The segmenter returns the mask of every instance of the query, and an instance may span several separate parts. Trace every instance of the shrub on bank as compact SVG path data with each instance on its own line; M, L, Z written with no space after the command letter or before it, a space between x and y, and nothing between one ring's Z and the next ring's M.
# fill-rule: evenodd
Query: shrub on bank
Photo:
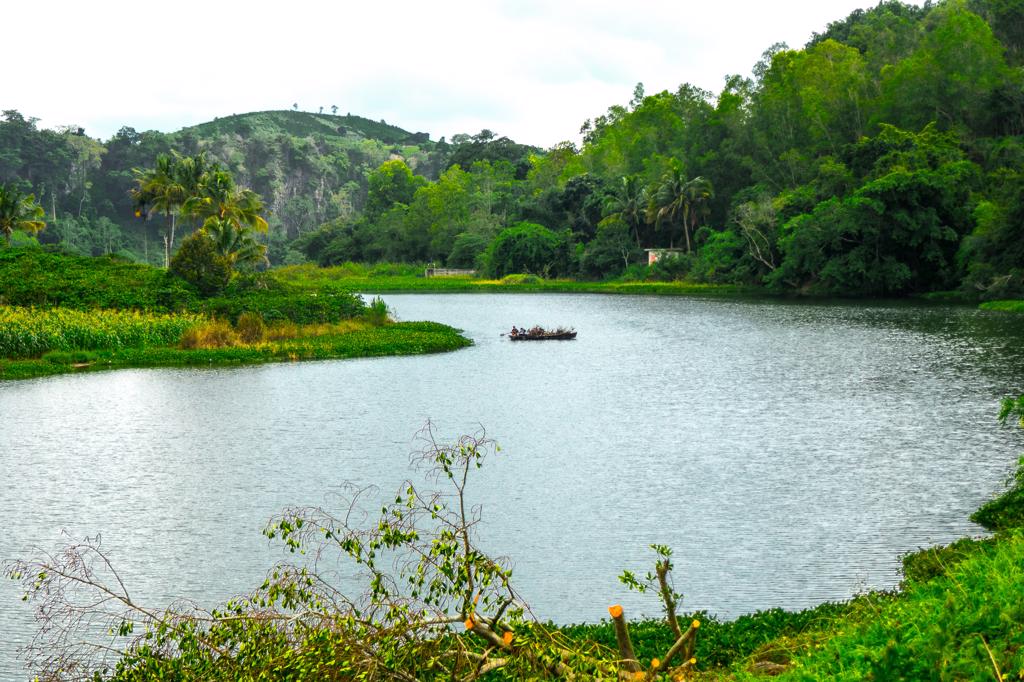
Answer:
M970 517L972 521L981 525L991 531L997 531L1024 527L1024 456L1019 461L1018 467L1012 479L1012 487L999 497L987 502Z
M170 262L170 272L180 277L193 286L204 296L211 296L224 290L230 281L233 268L230 260L219 253L212 238L202 231L198 231L185 238Z
M262 341L265 335L266 330L266 326L262 317L255 313L247 312L241 314L236 325L239 338L242 342L250 344Z

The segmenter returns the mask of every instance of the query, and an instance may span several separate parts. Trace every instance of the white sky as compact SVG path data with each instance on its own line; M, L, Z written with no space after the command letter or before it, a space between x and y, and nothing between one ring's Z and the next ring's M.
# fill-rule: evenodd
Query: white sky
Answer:
M783 0L779 2L634 0L526 0L344 1L289 0L240 2L216 0L64 2L11 0L3 6L5 70L0 87L0 107L39 118L42 128L77 123L93 136L107 139L123 125L168 132L221 116L268 109L330 110L385 120L408 130L430 132L432 139L487 128L521 142L547 147L566 138L576 141L582 122L630 99L635 83L642 80L648 94L689 82L717 93L729 73L748 74L766 47L780 40L801 48L813 33L857 8L874 6L870 0Z

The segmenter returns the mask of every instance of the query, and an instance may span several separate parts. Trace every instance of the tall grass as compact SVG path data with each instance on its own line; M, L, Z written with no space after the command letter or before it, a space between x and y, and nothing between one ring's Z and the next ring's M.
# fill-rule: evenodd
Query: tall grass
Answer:
M203 317L191 314L159 314L117 310L103 310L83 311L65 308L46 309L0 306L0 356L13 359L38 357L50 351L105 350L162 346L177 344L186 330L203 322Z

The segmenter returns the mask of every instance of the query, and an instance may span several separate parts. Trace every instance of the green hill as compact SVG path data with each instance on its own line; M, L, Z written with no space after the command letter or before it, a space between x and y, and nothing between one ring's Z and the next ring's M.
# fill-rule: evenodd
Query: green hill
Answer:
M358 213L365 203L368 173L390 159L401 159L419 174L435 179L442 168L444 156L426 133L412 133L393 125L352 115L338 116L297 111L268 111L234 115L187 128L167 136L171 147L185 154L203 152L229 169L240 184L259 193L267 205L273 235L281 240L295 237L333 219Z
M348 114L344 116L285 110L278 110L232 115L183 129L175 134L181 136L194 135L202 140L228 134L246 135L257 134L285 134L299 138L320 136L324 137L361 138L378 140L386 144L400 144L417 145L428 149L433 147L428 133L420 132L413 133L382 121L375 121L359 116Z

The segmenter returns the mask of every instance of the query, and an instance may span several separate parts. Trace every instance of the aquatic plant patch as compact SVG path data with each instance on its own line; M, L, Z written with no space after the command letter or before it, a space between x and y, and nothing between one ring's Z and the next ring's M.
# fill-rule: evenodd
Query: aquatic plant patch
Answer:
M246 344L185 348L174 346L151 346L90 351L54 351L33 359L0 359L0 380L22 379L71 372L136 367L187 366L224 366L278 362L424 354L454 351L473 343L454 329L445 325L429 322L396 323L374 328L362 322L343 322L336 325L317 325L297 328L312 335Z

